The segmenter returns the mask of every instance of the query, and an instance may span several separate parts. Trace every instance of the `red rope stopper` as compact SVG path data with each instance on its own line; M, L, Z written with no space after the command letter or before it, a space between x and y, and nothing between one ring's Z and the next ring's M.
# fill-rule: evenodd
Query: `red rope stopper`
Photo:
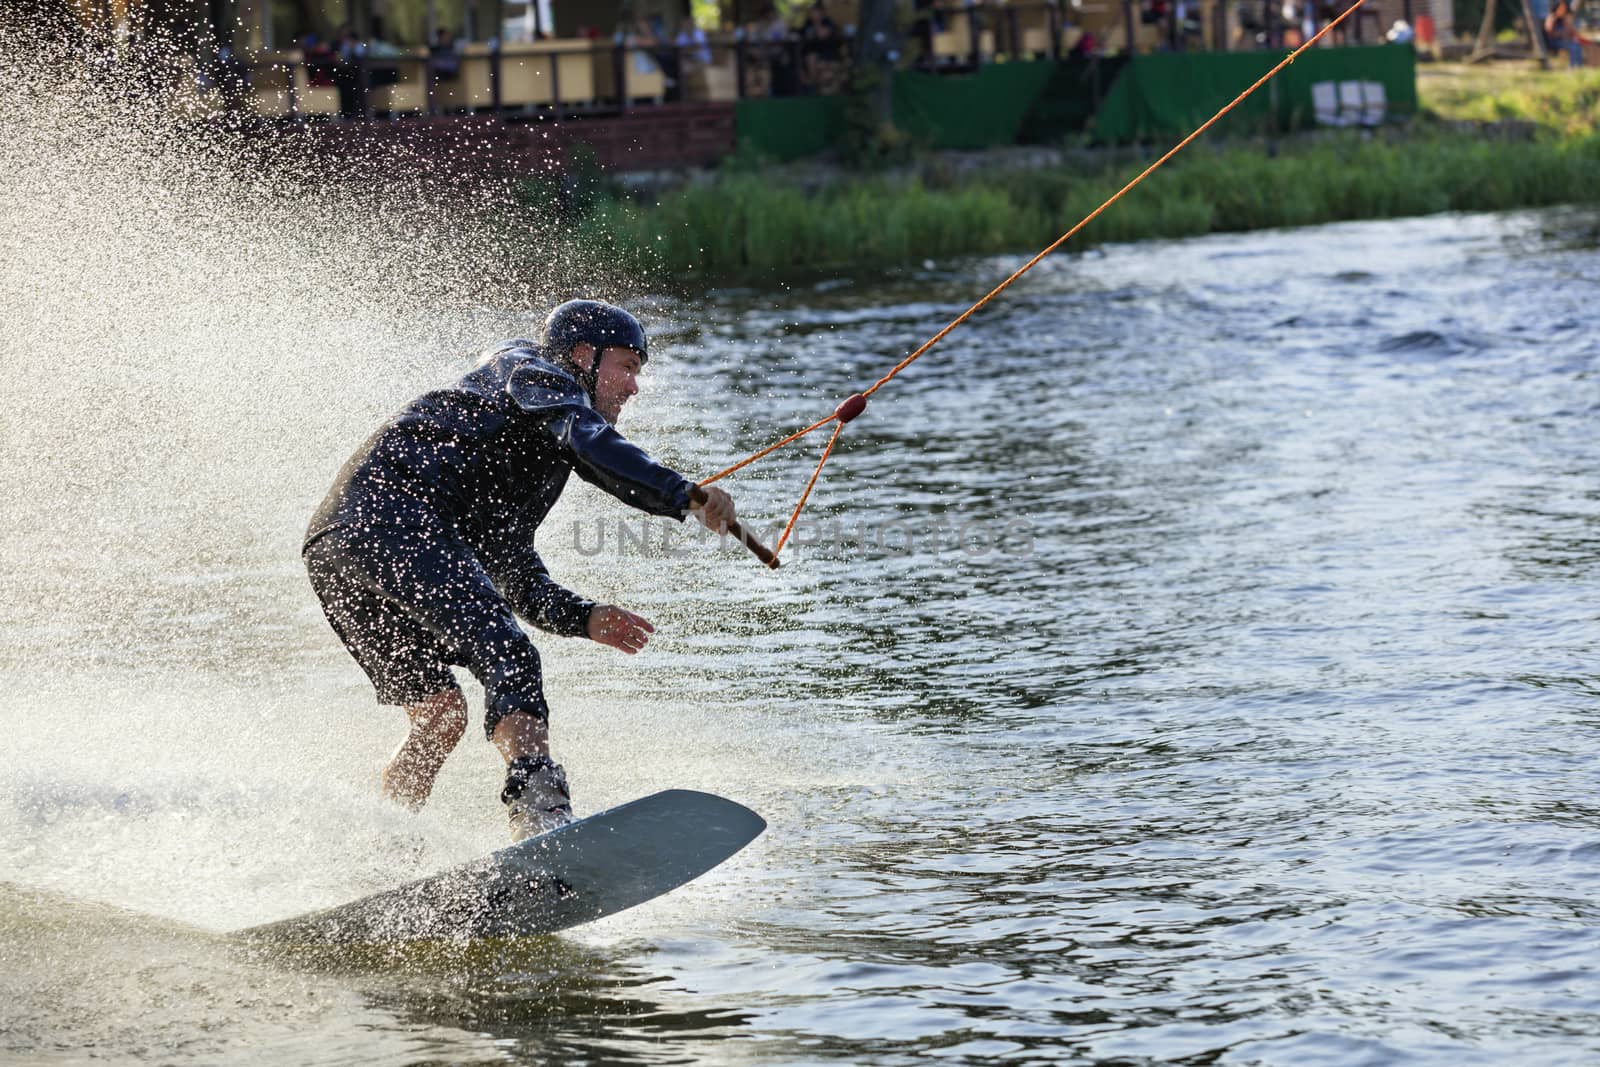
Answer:
M835 409L834 416L842 424L848 423L861 414L867 405L867 399L862 393L856 393L845 400Z

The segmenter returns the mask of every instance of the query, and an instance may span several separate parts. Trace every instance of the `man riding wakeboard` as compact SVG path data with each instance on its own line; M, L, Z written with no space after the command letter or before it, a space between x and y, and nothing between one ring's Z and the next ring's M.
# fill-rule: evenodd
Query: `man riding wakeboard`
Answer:
M449 667L465 666L485 688L485 731L508 763L501 799L507 805L514 841L546 832L573 820L566 774L549 756L548 716L538 652L515 615L550 633L589 638L632 655L643 648L654 628L646 619L616 606L596 604L554 582L534 548L534 533L562 492L571 471L640 511L682 519L693 509L708 528L719 532L735 521L735 505L724 491L709 488L703 505L690 505L691 481L653 460L613 427L649 355L646 334L633 314L600 300L572 300L551 311L539 342L519 338L499 344L456 385L424 394L379 428L347 461L310 523L302 549L309 577L332 628L373 683L379 703L404 706L410 720L409 734L382 773L384 794L414 809L424 805L443 762L467 730L467 703Z

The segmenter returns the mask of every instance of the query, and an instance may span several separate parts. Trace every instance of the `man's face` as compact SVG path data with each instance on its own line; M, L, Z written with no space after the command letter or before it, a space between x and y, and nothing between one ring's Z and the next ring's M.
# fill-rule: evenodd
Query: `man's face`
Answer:
M635 349L612 345L601 352L596 385L595 408L609 423L616 424L624 405L639 392L637 378L643 362Z

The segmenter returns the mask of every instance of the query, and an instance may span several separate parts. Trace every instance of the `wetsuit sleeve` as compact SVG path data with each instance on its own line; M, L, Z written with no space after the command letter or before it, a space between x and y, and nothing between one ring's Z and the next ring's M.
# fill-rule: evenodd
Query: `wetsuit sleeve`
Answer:
M691 483L681 475L651 458L645 451L625 438L592 408L570 409L551 422L550 429L557 442L568 452L575 471L586 481L641 511L682 520L689 512Z
M647 513L682 519L688 514L691 482L675 471L659 463L627 439L589 405L585 395L575 381L552 368L534 366L513 373L506 388L522 410L541 420L580 477L620 500Z
M586 636L589 617L595 603L565 588L554 581L537 553L531 547L502 566L492 569L490 577L515 611L538 628L557 635L578 637Z

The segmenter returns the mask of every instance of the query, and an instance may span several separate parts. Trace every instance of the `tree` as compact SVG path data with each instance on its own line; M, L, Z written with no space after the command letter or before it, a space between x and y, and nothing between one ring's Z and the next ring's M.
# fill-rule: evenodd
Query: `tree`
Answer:
M1497 10L1497 0L1485 0L1484 12L1474 51L1467 61L1478 62L1491 57L1494 51ZM1528 0L1520 0L1523 19L1529 32L1532 48L1542 68L1549 69L1549 60L1545 50L1542 28L1533 15Z

